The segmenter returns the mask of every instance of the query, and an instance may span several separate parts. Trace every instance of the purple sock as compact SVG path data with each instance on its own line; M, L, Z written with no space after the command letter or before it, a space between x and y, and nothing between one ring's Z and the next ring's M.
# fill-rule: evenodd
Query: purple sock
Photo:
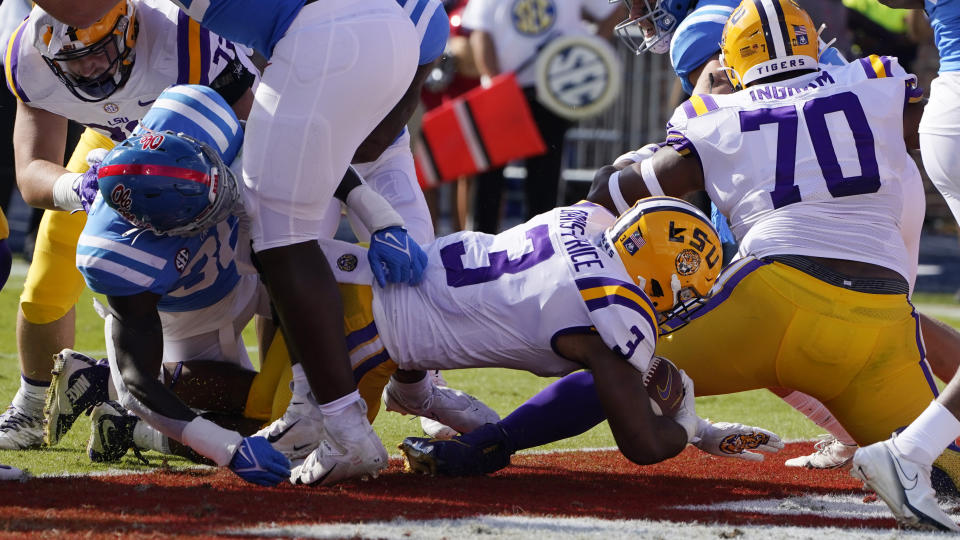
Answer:
M512 443L514 451L539 446L583 433L606 419L598 396L595 389L592 373L588 371L579 371L566 376L545 388L498 423Z

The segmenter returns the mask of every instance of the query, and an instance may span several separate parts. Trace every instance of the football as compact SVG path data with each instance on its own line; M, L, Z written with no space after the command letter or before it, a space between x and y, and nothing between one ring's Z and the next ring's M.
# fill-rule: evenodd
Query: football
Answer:
M644 385L650 398L652 408L655 414L659 415L674 416L682 406L684 395L683 381L679 370L670 360L654 355L643 378Z

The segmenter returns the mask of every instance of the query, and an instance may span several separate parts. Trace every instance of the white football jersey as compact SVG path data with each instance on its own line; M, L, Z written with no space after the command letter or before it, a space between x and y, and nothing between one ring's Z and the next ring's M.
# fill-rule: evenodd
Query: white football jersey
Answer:
M903 145L903 106L920 98L915 76L907 74L892 57L871 56L844 66L821 66L821 71L769 85L755 86L730 95L697 95L678 107L668 125L668 143L681 153L696 152L702 164L707 192L720 211L729 218L731 229L740 243L740 255L764 256L790 254L860 261L893 269L909 280L911 265L900 230L903 199L902 182L919 182L919 171Z
M543 376L559 376L585 367L560 356L552 349L555 338L568 333L599 333L604 343L640 370L645 371L655 348L657 336L656 314L650 300L630 279L619 261L599 247L600 236L616 219L604 208L587 202L555 209L496 236L468 231L445 236L424 247L430 260L423 282L417 286L374 286L373 312L376 326L390 356L403 369L446 369L480 367L503 367L524 370Z
M34 44L37 37L31 20L36 18L40 8L34 8L30 17L19 26L7 43L4 68L7 83L12 92L26 105L43 109L90 127L117 142L129 137L139 121L164 89L175 84L210 84L241 51L240 59L251 73L258 73L246 57L246 50L200 27L198 23L190 19L173 4L165 0L134 0L139 30L134 49L135 58L131 73L126 83L107 99L93 103L84 102L74 96L50 69Z

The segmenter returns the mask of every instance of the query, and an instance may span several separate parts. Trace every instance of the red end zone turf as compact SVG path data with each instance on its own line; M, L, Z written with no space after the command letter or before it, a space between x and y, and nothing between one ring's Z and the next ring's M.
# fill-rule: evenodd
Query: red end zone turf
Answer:
M789 515L752 511L747 505L739 509L680 509L675 507L761 499L781 499L806 495L841 494L862 498L861 485L841 470L817 471L784 468L783 460L812 451L812 443L795 443L761 463L715 458L690 447L676 458L654 466L638 467L612 451L558 453L515 456L512 467L489 477L462 479L436 478L402 474L397 459L380 479L368 482L353 482L331 488L284 485L277 488L250 487L227 470L159 471L144 475L38 478L23 482L0 482L0 537L29 531L75 535L114 536L118 533L216 536L230 530L265 523L304 523L378 521L404 517L408 519L456 518L483 514L588 516L606 519L640 519L782 525L893 528L893 518L878 517L842 518L815 511Z

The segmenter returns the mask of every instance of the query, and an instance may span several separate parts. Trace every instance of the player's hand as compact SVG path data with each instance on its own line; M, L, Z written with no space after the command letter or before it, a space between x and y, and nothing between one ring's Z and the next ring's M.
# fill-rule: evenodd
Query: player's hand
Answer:
M409 236L404 228L397 226L391 226L377 231L371 235L368 257L374 275L380 287L385 287L386 283L408 283L413 286L421 282L427 263L427 257L419 245Z
M228 465L231 470L246 481L263 486L274 486L289 479L291 466L290 461L281 453L274 449L264 437L245 437Z
M763 454L750 450L758 450L762 452L775 453L784 447L784 444L776 434L761 428L736 423L722 422L712 423L704 421L698 434L699 440L693 443L698 448L708 453L722 457L736 458L752 461L761 461L765 458Z
M85 212L89 213L90 208L99 191L98 176L98 171L101 163L108 153L107 149L97 148L89 152L86 157L89 168L74 182L73 191L79 196L80 202Z

